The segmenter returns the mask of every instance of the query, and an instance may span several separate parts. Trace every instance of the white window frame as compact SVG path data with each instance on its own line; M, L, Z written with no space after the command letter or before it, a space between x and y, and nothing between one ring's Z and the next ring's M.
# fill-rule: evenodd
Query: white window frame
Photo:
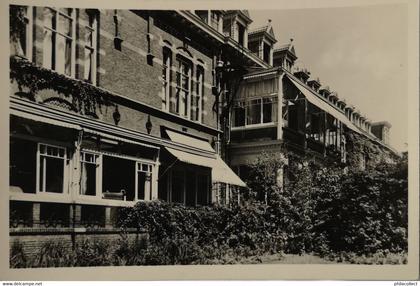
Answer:
M148 162L136 161L135 184L135 197L134 201L148 201L152 200L153 185L154 175L153 176L154 170L154 164ZM146 175L146 182L149 181L149 186L148 190L145 186L144 200L143 198L142 200L138 198L138 189L139 185L138 178L138 173L145 173ZM146 166L147 170L143 170L143 166Z
M176 89L177 113L183 117L190 118L190 105L191 100L192 88L191 84L192 82L193 68L193 64L189 61L178 55L176 60L178 64L177 70ZM188 85L188 89L183 88L183 78L187 78ZM185 67L188 66L189 68L188 72L185 72Z
M48 56L51 57L51 63L51 67L46 67L56 71L57 61L57 56L58 44L57 35L64 37L71 40L71 52L70 75L65 74L65 70L64 73L66 76L75 77L75 65L76 57L75 59L76 25L76 19L75 21L76 13L76 9L72 8L72 12L70 16L63 13L59 8L51 7L44 7L44 9L50 9L54 13L56 13L55 25L55 29L52 27L48 27L43 24L44 33L45 35L46 29L52 33L52 37L55 37L55 44L53 48L53 53L55 57L54 59L52 57L53 55L46 55L45 49L43 55L44 59L43 64L45 66L45 57ZM71 25L72 32L70 37L59 32L60 28L59 26L59 22L60 17L64 17L70 20L72 24ZM54 60L54 66L52 61Z
M68 194L69 188L69 166L70 162L67 156L67 149L64 147L43 143L37 143L37 156L36 179L36 193L39 194L39 193L55 195L64 195ZM54 193L46 191L46 170L47 166L45 163L43 164L44 168L41 171L41 160L47 157L49 157L63 160L63 185L61 193ZM63 157L47 154L41 154L41 146L45 146L45 151L49 148L56 148L59 155L59 150L63 150L64 154ZM42 185L43 189L41 191L41 187L40 176L42 172L43 181Z
M234 126L234 122L231 122L231 129L234 130L242 129L247 128L252 128L265 127L274 126L278 123L278 118L275 118L274 121L263 123L263 113L264 99L273 99L272 104L278 103L277 96L271 95L273 96L269 96L254 98L248 99L244 101L238 101L243 103L243 106L245 110L245 121L243 126ZM257 100L260 99L260 119L259 123L249 124L248 123L248 108L250 101L255 100ZM232 115L232 120L234 120L233 116ZM233 111L234 113L234 108Z
M103 156L113 157L131 161L135 162L135 179L134 194L135 194L133 202L140 201L144 201L138 199L138 193L137 195L138 185L138 180L137 176L138 168L138 164L145 164L151 166L151 175L150 182L151 186L150 193L149 197L151 198L153 191L154 186L153 181L156 175L155 173L156 167L156 162L152 160L136 158L131 156L122 155L106 152L108 153L100 153L100 162L101 166L99 167L100 171L99 178L99 183L96 185L100 187L99 191L97 193L97 197L102 200L107 201L114 201L112 200L103 198ZM84 149L83 152L88 152L93 153L96 152L88 149ZM87 196L83 195L83 197L94 197L92 196ZM146 199L146 193L145 196Z
M80 151L80 163L79 165L81 169L80 170L80 182L82 179L83 173L82 164L84 163L91 164L95 164L96 166L96 170L95 175L96 185L95 196L88 195L82 194L82 187L80 183L79 193L78 194L83 197L94 198L102 198L102 154L98 152L84 149ZM88 154L93 156L96 157L96 162L89 162L84 160L83 158L83 154Z
M98 26L98 14L95 12L86 12L88 19L87 24L84 26L85 30L85 35L84 44L85 42L84 51L84 74L83 76L85 80L89 80L88 77L90 76L91 80L90 81L91 84L96 85L97 67L97 48ZM86 74L86 62L89 61L91 66L90 75ZM91 57L88 59L86 54L86 50L91 50ZM88 30L92 38L89 44L87 36ZM92 19L92 23L90 23L90 19Z

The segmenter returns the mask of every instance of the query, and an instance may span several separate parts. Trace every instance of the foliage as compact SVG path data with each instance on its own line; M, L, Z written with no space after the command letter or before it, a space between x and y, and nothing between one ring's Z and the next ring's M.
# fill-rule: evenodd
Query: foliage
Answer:
M265 180L261 185L266 196L252 195L248 203L230 208L219 206L199 206L194 208L157 201L137 203L135 207L123 209L118 223L124 228L145 229L149 235L147 242L143 240L130 241L124 231L117 243L95 240L78 241L73 252L58 242L47 243L33 259L26 255L21 244L15 243L11 246L10 267L39 267L113 265L152 265L261 263L262 257L280 253L295 254L313 253L337 262L375 264L388 264L407 263L407 184L406 161L402 160L398 164L388 165L366 172L342 170L339 166L328 169L312 160L304 164L292 159L288 172L292 174L283 188L275 186L277 175L273 170L284 163L283 158L276 158L265 154L254 167L255 180ZM250 194L258 194L258 191L250 190ZM268 162L271 160L282 160L279 162ZM258 188L256 181L252 187Z
M109 107L112 94L107 91L81 80L72 79L63 74L58 73L53 71L36 65L32 62L18 57L10 57L10 80L16 82L20 91L27 90L29 97L34 98L39 91L51 89L67 97L71 98L73 104L78 111L82 110L86 113L95 113L96 106L107 105Z
M352 252L356 255L371 255L379 251L388 251L392 253L407 251L407 155L395 164L389 164L383 163L375 168L367 171L348 170L338 165L326 168L310 158L301 158L289 153L289 163L285 172L285 183L283 188L275 186L275 169L282 165L285 159L263 154L251 167L250 176L247 182L250 187L257 189L248 191L258 193L258 188L267 192L268 199L266 212L270 214L270 222L275 224L284 234L284 244L282 250L286 253L300 254L313 252L323 255L331 253ZM276 166L269 172L265 171L269 166ZM254 196L254 201L258 200L258 196Z

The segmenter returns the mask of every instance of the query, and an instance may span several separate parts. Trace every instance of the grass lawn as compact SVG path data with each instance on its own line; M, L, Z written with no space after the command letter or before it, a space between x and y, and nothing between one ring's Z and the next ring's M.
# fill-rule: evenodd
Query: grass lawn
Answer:
M284 256L279 259L271 260L267 260L262 263L269 264L336 264L336 262L335 262L321 258L321 257L309 254L300 255L286 254Z

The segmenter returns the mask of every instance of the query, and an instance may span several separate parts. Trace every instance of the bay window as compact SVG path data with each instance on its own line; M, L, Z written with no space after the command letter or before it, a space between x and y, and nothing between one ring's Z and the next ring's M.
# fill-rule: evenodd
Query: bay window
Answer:
M266 123L275 122L277 117L277 109L276 98L263 98L262 107L262 123Z
M96 61L97 39L97 13L90 11L86 11L88 18L88 22L85 28L85 36L84 59L84 79L92 83L92 84L96 84Z
M65 189L65 184L67 176L68 163L67 156L65 148L55 146L39 143L38 146L38 166L37 170L38 174L37 179L37 188L39 192L56 193L64 193Z
M233 108L233 127L238 127L245 126L245 118L246 114L245 107L245 102L236 102L234 107Z
M256 99L248 102L247 107L247 125L250 125L257 124L261 123L261 99Z
M232 123L233 127L240 127L253 125L266 124L277 122L277 97L268 97L266 98L261 98L244 101L236 102L234 108L233 106Z
M74 19L75 13L74 9L68 8L61 8L57 9L53 8L44 8L44 28L43 51L43 66L69 76L74 76L74 57L75 43L74 39L75 31L75 26Z

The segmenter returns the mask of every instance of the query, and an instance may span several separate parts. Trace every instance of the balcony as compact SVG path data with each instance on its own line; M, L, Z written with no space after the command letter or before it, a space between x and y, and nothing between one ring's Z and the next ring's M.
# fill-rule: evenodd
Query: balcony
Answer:
M283 130L283 139L287 145L300 152L304 151L305 147L305 135L303 132L292 129L288 127L284 127Z
M324 149L325 151L324 144L322 142L315 140L311 138L308 138L307 141L307 148L318 153L323 154L324 154Z

